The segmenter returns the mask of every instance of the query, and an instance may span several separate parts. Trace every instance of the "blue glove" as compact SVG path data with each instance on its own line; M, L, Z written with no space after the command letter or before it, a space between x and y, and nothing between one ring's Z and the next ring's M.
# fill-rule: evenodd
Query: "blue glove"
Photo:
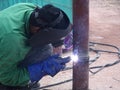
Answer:
M65 68L65 64L69 62L70 61L70 57L62 58L58 56L60 55L55 55L51 56L42 62L36 63L37 64L33 64L29 66L28 67L28 71L30 75L31 82L38 81L44 76L47 75L49 75L53 77L54 76L61 70Z

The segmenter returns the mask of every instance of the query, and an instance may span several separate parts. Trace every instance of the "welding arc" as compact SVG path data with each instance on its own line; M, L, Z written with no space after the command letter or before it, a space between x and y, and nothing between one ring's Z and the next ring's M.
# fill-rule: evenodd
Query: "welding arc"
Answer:
M95 55L94 59L89 60L89 65L96 61L98 60L96 59L99 59L101 55L100 52L113 53L118 55L119 60L116 60L115 62L108 64L107 64L103 66L99 66L89 67L89 71L93 74L96 74L97 73L103 69L107 67L113 66L114 65L120 63L120 49L117 47L113 45L100 43L90 42L89 41L89 46L93 46L93 48L95 44L98 45L108 46L111 47L115 48L118 52L107 51L103 50L96 50L92 48L89 48L89 51L92 51L96 53L96 57ZM68 80L67 80L57 83L50 85L45 86L37 88L33 88L32 90L42 89L43 90L51 90L49 89L43 89L46 88L54 86L61 84L63 84L71 81L74 79L70 79ZM67 67L63 70L62 71L73 69L73 67ZM96 69L99 68L96 72L94 72L90 69Z
M109 67L114 65L120 63L120 49L117 47L113 45L100 43L93 42L89 42L89 46L93 46L94 47L96 45L108 46L116 49L117 51L117 52L102 50L98 50L91 48L89 48L90 53L91 51L96 53L96 57L95 55L94 59L90 59L89 61L89 65L96 61L98 60L96 59L99 59L101 55L100 52L104 52L109 53L117 54L119 59L112 63L107 64L103 66L99 66L89 67L89 71L93 74L96 74L97 73L106 67ZM68 70L74 68L72 67L67 67L62 71ZM91 71L93 69L99 69L95 72Z

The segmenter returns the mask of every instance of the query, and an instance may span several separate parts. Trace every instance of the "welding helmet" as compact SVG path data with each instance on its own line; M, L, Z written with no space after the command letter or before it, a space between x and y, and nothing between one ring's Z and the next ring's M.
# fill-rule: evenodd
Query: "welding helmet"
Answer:
M34 47L44 46L44 45L52 43L51 44L55 45L53 46L58 46L63 43L60 42L63 41L65 37L71 30L71 26L70 21L68 17L65 13L65 12L58 8L52 5L46 5L41 8L38 8L38 7L35 9L31 15L30 20L30 24L34 26L40 27L41 29L31 37L29 41L31 46Z

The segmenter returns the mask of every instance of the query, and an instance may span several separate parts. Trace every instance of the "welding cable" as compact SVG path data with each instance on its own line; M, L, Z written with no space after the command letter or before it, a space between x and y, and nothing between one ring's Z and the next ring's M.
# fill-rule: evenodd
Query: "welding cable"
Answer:
M105 52L109 53L120 54L120 52L116 52L103 50L97 50L92 48L90 49L96 52Z
M96 55L94 58L95 59L90 59L90 64L93 62L97 61L97 58L98 60L101 55L100 51L101 52L110 53L117 54L119 59L112 63L107 64L102 66L101 64L101 66L97 66L89 67L89 71L93 74L95 74L102 70L103 69L107 67L109 67L117 64L120 63L120 49L117 47L113 45L100 43L92 42L91 43L90 41L89 46L95 47L95 43L96 45L100 45L107 46L115 48L118 52L109 51L101 50L97 50L90 47L89 49L90 53L91 51L97 54ZM71 81L74 79L70 79L68 80L67 80L57 83L50 85L44 86L37 88L33 88L32 90L42 89L43 90L51 90L49 89L45 89L43 88L47 88L61 84L63 84ZM73 69L73 67L67 67L63 70L62 71ZM98 69L98 70L94 72L92 70L94 69Z
M92 51L97 54L95 56L94 58L89 60L89 64L91 64L99 59L101 55L98 51L96 51L91 48L89 48L89 51Z
M110 64L107 64L103 66L98 66L90 67L89 70L92 74L95 74L105 68L108 67L115 65L119 63L120 63L120 60L116 60L116 61ZM98 70L93 72L91 69L97 69L98 67Z
M89 65L98 60L101 54L97 51L93 51L91 48L88 50L95 52L93 53L97 53L96 54L94 58L89 60ZM64 71L69 70L74 68L72 67L67 67L61 71Z
M119 59L120 57L120 49L117 47L113 45L100 43L92 42L90 42L90 45L94 46L96 44L105 46L109 46L116 49L118 52L108 51L102 50L98 50L91 48L90 49L91 51L98 52L104 52L111 53L118 54Z
M113 45L109 44L100 43L96 42L88 42L91 44L95 44L107 46L113 47L116 48L119 52L120 50L118 47L117 47Z
M47 88L52 87L58 85L66 83L72 81L74 79L69 79L64 81L63 81L53 84L49 85L36 88L32 88L32 90L37 90L39 89L42 90L40 89L45 90L51 90L49 89L44 89Z
M120 61L120 60L115 61L114 63L103 65L105 66L100 66L90 67L90 69L99 68L112 66L119 63Z
M120 49L117 47L113 45L100 43L90 42L91 44L89 45L93 45L92 46L96 44L100 45L107 46L115 48L118 52L107 51L103 50L96 50L92 48L91 47L91 51L93 51L97 53L97 52L101 52L112 53L117 54L119 59L112 63L107 64L103 66L98 66L90 67L89 70L92 74L95 74L100 71L106 67L109 67L114 65L120 63ZM93 69L97 69L98 67L98 70L94 72L90 70Z
M89 62L89 64L91 64L96 61L97 61L98 58L99 60L100 54L101 56L100 52L113 53L118 55L118 58L120 58L120 49L117 47L113 45L100 43L92 42L91 43L90 41L89 46L95 47L95 44L99 45L108 46L116 49L118 52L109 51L101 50L97 50L90 47L89 49L90 53L92 50L95 54L96 52L96 55L94 59L90 59ZM89 68L90 72L94 74L99 71L105 68L105 67L109 67L119 63L120 61L120 60L116 60L115 62L108 64L107 64L103 66L97 66L91 67ZM67 67L62 71L68 70L74 68L72 67ZM91 69L99 69L95 72L91 71Z

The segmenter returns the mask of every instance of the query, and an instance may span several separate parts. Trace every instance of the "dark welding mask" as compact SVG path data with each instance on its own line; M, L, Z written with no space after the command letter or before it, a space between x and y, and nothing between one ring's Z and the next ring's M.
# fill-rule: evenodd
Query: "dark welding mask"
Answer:
M71 30L71 25L69 19L65 13L61 10L51 5L46 5L47 8L43 7L45 9L42 11L41 12L41 8L39 9L38 7L31 16L32 16L30 20L30 24L33 24L31 25L36 26L42 28L40 31L32 36L29 41L31 46L34 47L44 46L44 45L52 43L51 44L56 47L62 45L65 37ZM45 17L41 19L40 16L41 18L40 14L43 13L41 14L46 13L46 16L45 15L42 17ZM49 16L47 15L51 15L51 17ZM53 21L52 19L55 18ZM45 10L45 12L43 12L43 11ZM47 19L46 21L46 17L47 18ZM50 19L52 20L50 20L48 20L49 19Z

